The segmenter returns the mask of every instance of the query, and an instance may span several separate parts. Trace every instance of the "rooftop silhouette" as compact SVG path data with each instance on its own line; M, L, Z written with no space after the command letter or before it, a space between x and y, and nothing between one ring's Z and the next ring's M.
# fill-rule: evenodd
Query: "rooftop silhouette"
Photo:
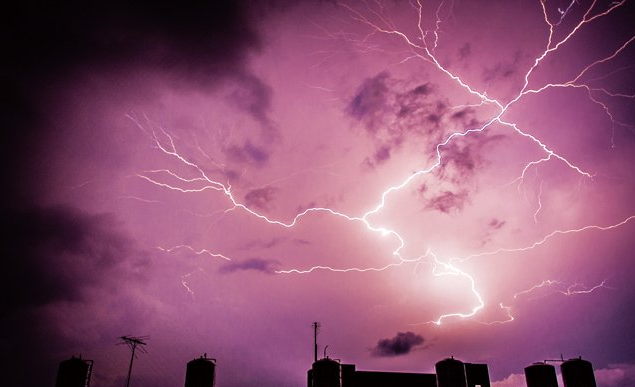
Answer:
M347 364L326 356L326 350L322 359L317 358L317 341L319 322L312 323L314 334L314 361L307 373L307 387L491 387L488 364L464 362L451 356L435 363L435 373L393 372L366 370L358 370L355 364ZM592 364L581 357L567 360L547 360L527 366L524 370L527 387L559 387L555 367L552 362L560 363L563 387L597 387ZM93 361L74 356L61 362L58 371L55 387L90 387ZM206 354L187 362L184 387L215 387L216 369L216 359L208 358ZM125 336L121 338L131 347L133 358L135 347L147 344L140 338L132 338ZM130 384L131 360L126 381L126 387Z

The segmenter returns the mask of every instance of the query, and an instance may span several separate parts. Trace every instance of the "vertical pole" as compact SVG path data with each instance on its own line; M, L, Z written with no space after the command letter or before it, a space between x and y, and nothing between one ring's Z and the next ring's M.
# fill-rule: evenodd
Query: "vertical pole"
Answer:
M131 375L131 372L133 363L134 355L135 355L136 343L133 343L132 346L132 352L129 367L126 384L126 387L129 387Z
M317 362L318 358L318 349L317 340L318 326L319 326L318 322L314 322L313 324L314 332L314 362Z

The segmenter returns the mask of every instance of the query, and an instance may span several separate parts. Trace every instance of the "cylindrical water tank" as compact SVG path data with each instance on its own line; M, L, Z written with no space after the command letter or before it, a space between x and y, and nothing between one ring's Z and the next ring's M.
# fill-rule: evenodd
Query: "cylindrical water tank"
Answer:
M552 365L544 363L535 363L525 368L525 375L527 387L558 387L555 367Z
M594 375L592 364L588 361L579 358L577 359L571 359L566 361L561 364L561 369L564 385L566 387L597 387Z
M437 376L437 387L467 387L467 382L464 363L452 357L440 361L436 363L435 368Z
M92 362L83 360L80 358L72 357L71 359L62 361L59 366L55 387L85 387L89 381L89 372Z
M340 363L327 357L328 358L321 359L313 363L311 376L312 376L312 387L341 387L341 368Z
M213 387L215 380L215 368L216 364L214 359L207 358L206 355L193 360L187 363L185 383L185 387Z

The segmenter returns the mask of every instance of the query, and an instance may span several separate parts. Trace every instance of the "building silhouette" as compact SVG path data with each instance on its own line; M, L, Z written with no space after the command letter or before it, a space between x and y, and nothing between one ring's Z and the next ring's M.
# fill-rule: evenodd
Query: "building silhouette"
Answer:
M443 359L435 364L435 373L394 372L357 370L356 364L342 364L338 359L332 359L325 355L323 359L317 359L317 350L315 350L315 360L307 373L307 387L491 387L488 365L480 363L466 363L452 357ZM529 365L524 370L527 387L559 387L555 367L547 362L559 362L562 375L563 387L597 387L592 364L580 357L567 360L547 360ZM60 363L56 380L55 387L89 387L93 365L93 361L74 356ZM216 359L209 358L205 355L187 362L184 387L215 387ZM313 326L317 333L318 326L316 322Z
M588 361L578 358L577 359L561 360L556 361L561 362L560 366L564 387L597 387L594 375L592 364ZM525 368L525 375L527 387L558 387L555 367L545 361L543 362L535 363Z
M453 358L444 359L436 364L436 373L413 373L399 372L365 371L357 370L355 364L342 364L336 360L327 357L314 362L311 369L307 373L307 387L490 387L489 372L486 364L479 364L465 363Z
M466 379L467 383L467 387L491 387L488 367L487 364L483 364L465 363Z
M307 387L414 387L437 387L435 374L370 371L359 371L354 364L340 364L340 362L326 357L313 363L312 367L307 373Z
M56 379L55 387L89 387L91 374L92 372L93 361L82 359L80 354L79 358L72 356L71 359L65 360L60 363Z

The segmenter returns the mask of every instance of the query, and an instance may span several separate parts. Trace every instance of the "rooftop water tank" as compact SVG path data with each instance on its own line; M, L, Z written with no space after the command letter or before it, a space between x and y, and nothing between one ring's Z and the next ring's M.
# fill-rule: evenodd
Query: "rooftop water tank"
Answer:
M215 382L215 373L216 359L207 358L206 354L187 363L185 383L185 387L213 387Z
M561 369L564 385L566 387L597 387L594 375L592 364L588 361L578 358L576 359L571 359L566 361L561 364Z
M555 367L552 365L540 362L531 365L525 368L525 376L527 387L558 387Z
M81 355L78 359L74 356L69 359L61 362L59 366L55 386L58 387L88 387L89 385L93 362L92 360L87 360L81 359Z
M313 363L311 375L312 381L312 387L342 387L341 376L341 367L339 362L327 357Z
M467 387L467 381L464 363L452 357L440 361L436 363L435 368L437 376L437 381L438 387Z

